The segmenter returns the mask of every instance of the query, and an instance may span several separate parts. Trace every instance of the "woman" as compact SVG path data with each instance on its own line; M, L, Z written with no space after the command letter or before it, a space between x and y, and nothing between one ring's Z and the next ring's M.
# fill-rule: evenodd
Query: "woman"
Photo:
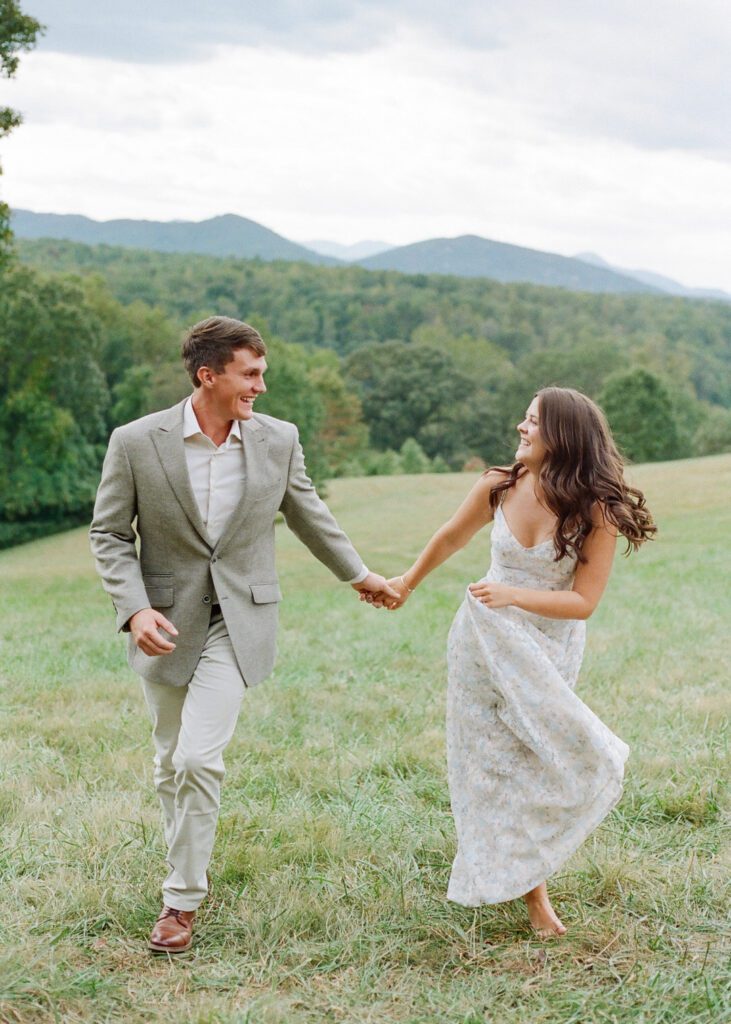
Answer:
M485 578L471 585L449 633L447 736L449 783L458 841L447 897L468 907L524 897L531 926L544 938L567 931L550 904L545 879L558 870L620 799L627 748L573 692L583 655L586 620L596 608L609 578L618 534L635 550L656 531L642 493L624 483L622 462L600 408L576 390L552 387L538 391L519 427L520 442L512 468L491 468L481 477L454 516L436 532L412 566L390 583L400 594L399 608L427 575L494 518L491 566Z

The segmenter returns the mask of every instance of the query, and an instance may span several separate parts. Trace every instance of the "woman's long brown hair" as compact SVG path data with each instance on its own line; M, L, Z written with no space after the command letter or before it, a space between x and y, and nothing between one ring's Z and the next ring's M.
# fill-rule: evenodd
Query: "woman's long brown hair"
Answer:
M657 530L641 490L629 486L624 479L624 465L602 411L591 399L575 389L548 387L536 392L539 403L539 431L547 452L538 476L547 508L558 518L553 539L557 560L572 552L581 562L584 541L594 527L593 513L595 504L599 503L606 521L614 526L627 542L626 554L653 537ZM490 505L494 511L525 470L523 463L517 462L510 468L490 467L503 473L504 479L495 484L490 495Z

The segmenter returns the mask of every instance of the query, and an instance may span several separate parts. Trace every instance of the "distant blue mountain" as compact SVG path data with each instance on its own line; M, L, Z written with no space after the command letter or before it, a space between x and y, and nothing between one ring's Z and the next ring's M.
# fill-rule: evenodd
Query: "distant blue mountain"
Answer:
M486 277L502 282L521 282L558 287L579 291L625 293L629 292L662 293L659 288L608 269L595 266L581 260L490 240L474 235L466 235L461 237L432 239L397 248L357 261L360 266L370 269L396 270L406 273L434 273L468 277Z
M712 299L726 301L731 301L731 294L720 289L714 289L691 287L686 286L668 277L646 270L620 268L609 263L596 253L579 253L575 258L599 267L607 268L626 276L632 277L641 282L653 286L666 293L683 297Z
M253 221L233 214L226 214L198 222L178 221L162 222L142 220L120 220L98 221L83 216L37 213L25 210L13 210L11 217L11 227L17 237L29 239L49 238L69 240L89 244L105 244L164 252L189 252L223 257L258 258L267 261L275 260L302 261L322 265L339 265L339 260L315 252L289 240Z
M331 241L319 240L307 240L302 243L310 249L321 254L331 256L346 261L351 262L371 256L395 248L392 244L381 241L371 240L365 240L348 245Z

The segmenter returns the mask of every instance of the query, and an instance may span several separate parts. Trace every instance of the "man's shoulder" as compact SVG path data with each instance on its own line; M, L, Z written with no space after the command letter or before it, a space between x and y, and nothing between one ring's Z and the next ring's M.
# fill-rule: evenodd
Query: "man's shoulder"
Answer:
M253 419L258 426L264 429L272 436L284 438L291 440L297 437L297 428L295 424L263 413L257 412L253 414Z
M144 416L117 427L113 432L126 441L132 440L143 437L159 427L173 427L178 421L182 422L182 412L184 401L173 406Z

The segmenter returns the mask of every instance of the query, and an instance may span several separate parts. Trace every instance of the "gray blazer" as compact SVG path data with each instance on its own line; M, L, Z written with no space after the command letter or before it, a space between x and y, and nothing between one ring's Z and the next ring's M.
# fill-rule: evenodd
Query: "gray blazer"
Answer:
M174 653L151 658L138 649L130 637L127 656L131 668L150 681L177 686L189 683L206 639L212 601L219 601L241 672L249 687L263 681L274 666L280 590L275 569L274 522L279 509L293 533L343 582L356 577L363 562L308 479L295 425L260 413L242 424L246 481L243 498L215 547L208 538L190 484L183 443L183 403L127 424L112 432L104 464L90 531L91 547L99 573L116 609L118 629L129 631L128 621L134 613L149 606L159 610L178 627Z

